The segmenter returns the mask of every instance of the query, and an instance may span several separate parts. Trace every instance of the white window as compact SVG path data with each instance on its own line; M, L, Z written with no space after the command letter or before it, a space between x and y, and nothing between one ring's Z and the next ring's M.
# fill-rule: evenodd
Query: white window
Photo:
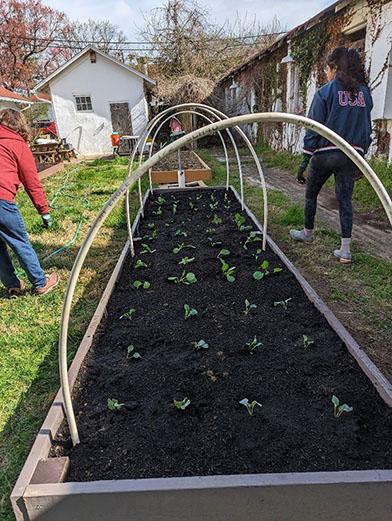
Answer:
M91 111L93 110L91 98L90 96L81 96L83 95L78 96L74 95L77 112L78 111Z

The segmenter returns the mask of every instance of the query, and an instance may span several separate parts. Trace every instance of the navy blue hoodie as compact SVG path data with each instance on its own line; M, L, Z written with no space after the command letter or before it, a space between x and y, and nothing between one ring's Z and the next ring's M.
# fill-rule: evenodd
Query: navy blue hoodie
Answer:
M308 117L323 124L335 132L342 137L361 153L365 154L370 146L372 127L370 114L373 107L373 103L369 88L364 85L360 86L356 95L350 98L349 92L345 90L342 84L338 79L334 79L319 89L314 96L309 112ZM338 149L323 137L311 130L307 130L305 135L303 152L308 155L312 155L317 152L321 152Z

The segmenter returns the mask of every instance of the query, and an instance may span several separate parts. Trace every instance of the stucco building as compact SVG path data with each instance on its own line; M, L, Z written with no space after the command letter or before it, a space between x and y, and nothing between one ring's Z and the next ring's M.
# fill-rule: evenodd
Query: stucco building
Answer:
M114 131L130 135L140 135L147 125L148 119L148 107L146 99L146 84L155 85L154 80L137 70L116 60L112 57L93 47L89 46L75 56L37 85L35 90L50 90L55 122L59 136L66 139L83 156L104 155L112 151L110 134Z

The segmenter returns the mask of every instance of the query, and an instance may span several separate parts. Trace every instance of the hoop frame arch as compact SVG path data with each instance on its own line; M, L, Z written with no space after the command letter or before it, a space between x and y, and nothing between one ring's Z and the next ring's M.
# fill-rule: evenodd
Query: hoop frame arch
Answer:
M385 188L374 171L362 156L340 136L320 123L299 115L280 113L256 113L219 121L197 130L183 137L156 153L134 172L133 178L127 178L114 194L109 199L92 224L80 248L70 275L65 296L60 326L59 343L59 362L61 385L64 401L65 411L73 444L77 445L80 441L76 423L69 384L67 366L67 352L68 330L72 300L82 266L93 242L98 232L118 202L124 195L147 171L161 160L190 142L195 141L214 132L242 124L247 124L257 122L279 122L300 125L313 130L326 138L348 156L369 181L381 202L392 226L392 201Z

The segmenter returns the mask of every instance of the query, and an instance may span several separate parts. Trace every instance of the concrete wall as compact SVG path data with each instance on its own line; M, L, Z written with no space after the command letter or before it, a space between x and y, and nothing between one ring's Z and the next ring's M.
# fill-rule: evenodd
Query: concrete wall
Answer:
M148 112L144 92L144 83L143 79L99 54L96 54L96 63L91 63L88 52L58 76L51 81L50 86L56 125L60 136L72 144L81 155L109 154L112 150L110 135L113 131L111 122L110 103L128 102L132 120L133 134L140 135L148 122ZM82 112L76 110L74 95L83 95L91 97L93 110Z

